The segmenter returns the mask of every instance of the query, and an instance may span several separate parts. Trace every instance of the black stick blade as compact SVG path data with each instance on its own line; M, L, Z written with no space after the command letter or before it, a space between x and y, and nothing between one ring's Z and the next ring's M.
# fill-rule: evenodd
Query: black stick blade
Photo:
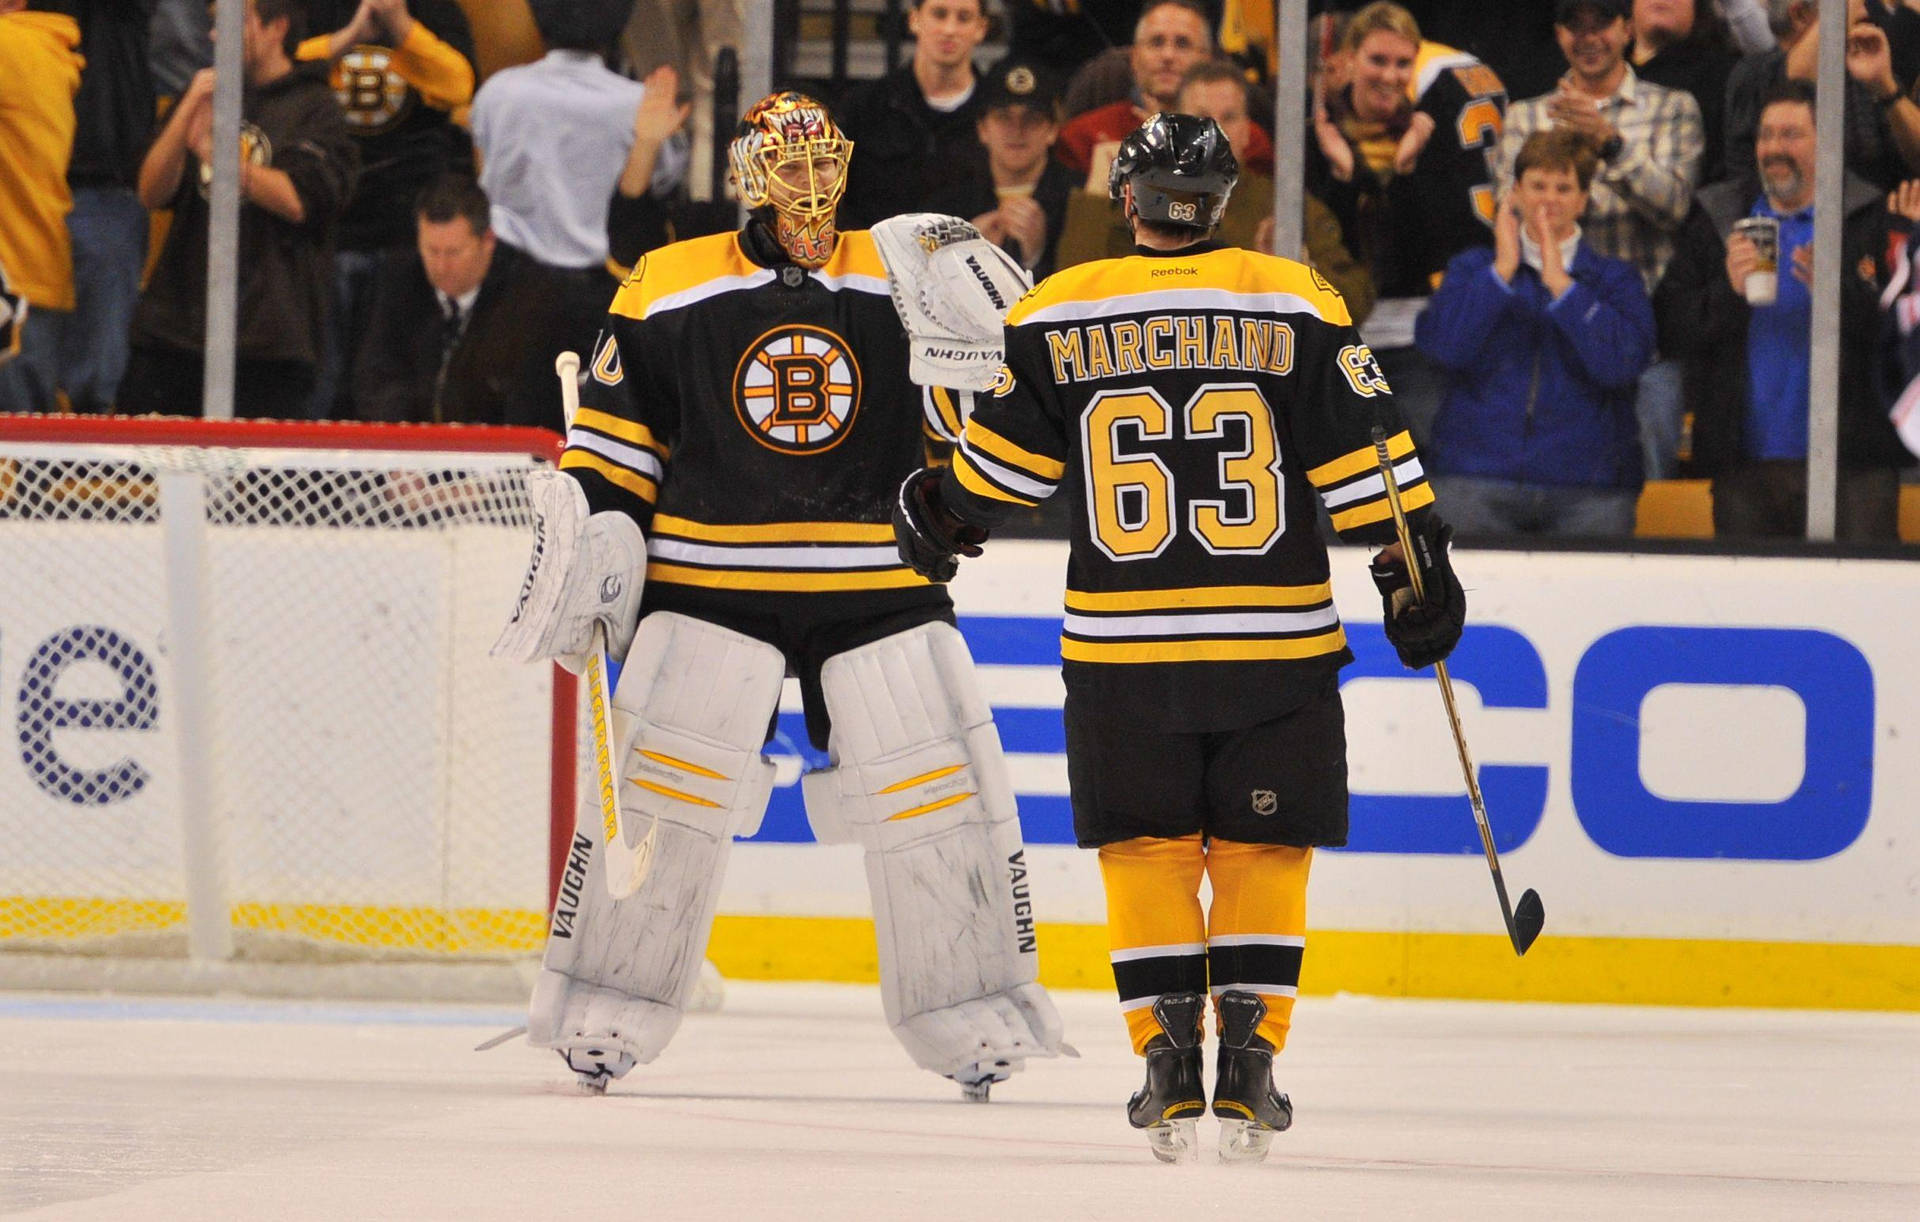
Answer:
M1517 955L1524 956L1542 931L1544 923L1544 906L1538 894L1534 889L1528 889L1521 896L1515 909L1510 933L1512 942Z

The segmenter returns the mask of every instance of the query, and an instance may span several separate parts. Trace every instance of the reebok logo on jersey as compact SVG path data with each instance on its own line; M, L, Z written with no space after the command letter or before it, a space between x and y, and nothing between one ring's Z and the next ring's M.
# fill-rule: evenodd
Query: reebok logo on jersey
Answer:
M1156 278L1171 276L1198 276L1198 270L1192 267L1170 266L1171 267L1156 268L1151 271L1151 277Z

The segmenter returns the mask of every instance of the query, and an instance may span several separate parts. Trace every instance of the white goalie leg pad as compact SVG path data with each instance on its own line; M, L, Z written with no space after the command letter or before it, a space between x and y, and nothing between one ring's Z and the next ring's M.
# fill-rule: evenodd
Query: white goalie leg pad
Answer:
M599 862L600 819L580 817L552 921L543 968L530 1005L529 1042L561 1050L583 1076L599 1070L612 1078L657 1056L673 1035L699 977L732 838L757 831L773 785L774 767L761 753L785 672L784 657L774 646L686 616L660 611L642 619L614 693L614 730L619 742L621 816L630 840L637 840L657 818L652 866L638 891L619 902L609 896Z
M1024 849L1000 743L963 639L951 625L932 622L828 659L820 679L832 725L830 746L836 767L806 775L803 786L810 821L821 841L862 844L876 923L885 1014L897 1037L920 1066L965 1082L1004 1077L1027 1058L1061 1052L1062 1026L1049 998L1037 983L1038 954Z

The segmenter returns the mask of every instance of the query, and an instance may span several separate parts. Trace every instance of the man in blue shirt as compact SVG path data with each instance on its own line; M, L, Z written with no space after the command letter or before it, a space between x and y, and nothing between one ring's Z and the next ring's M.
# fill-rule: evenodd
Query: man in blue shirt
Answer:
M1803 537L1806 521L1813 211L1816 150L1813 85L1789 80L1770 93L1760 113L1755 156L1762 189L1757 199L1735 180L1701 190L1654 302L1662 348L1686 361L1686 396L1693 418L1693 460L1697 473L1712 477L1714 530L1719 537ZM1898 468L1913 462L1888 421L1877 378L1882 357L1879 293L1887 278L1888 205L1881 191L1849 173L1844 195L1837 539L1854 542L1897 541ZM1761 253L1734 225L1746 216L1771 218L1780 225L1775 301L1751 306L1746 295L1747 278L1760 267Z
M1476 248L1457 254L1415 325L1416 346L1446 375L1446 390L1432 429L1431 467L1436 488L1461 535L1510 532L1573 536L1631 535L1642 474L1634 386L1653 356L1654 325L1640 274L1630 262L1601 255L1586 245L1580 228L1597 162L1589 143L1575 132L1551 130L1533 134L1517 152L1514 187L1498 206L1494 249Z

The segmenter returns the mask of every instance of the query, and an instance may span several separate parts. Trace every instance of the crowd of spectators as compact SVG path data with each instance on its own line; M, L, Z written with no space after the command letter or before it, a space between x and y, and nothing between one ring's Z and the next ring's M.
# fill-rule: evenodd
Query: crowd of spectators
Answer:
M907 62L829 98L855 146L841 227L920 209L964 215L1038 277L1132 247L1105 180L1117 141L1157 109L1215 118L1243 166L1217 240L1272 250L1274 174L1301 176L1303 256L1342 293L1394 390L1463 534L1628 535L1641 482L1684 474L1713 480L1715 529L1724 537L1798 535L1805 517L1817 0L1484 0L1474 3L1315 0L1301 165L1275 167L1273 0L906 0ZM479 78L470 6L452 0L245 0L238 415L559 425L551 353L587 345L619 277L650 246L731 220L715 203L714 62L744 32L742 0L528 0L545 55ZM201 397L212 122L211 16L203 0L0 0L0 380L0 409L196 413ZM1906 244L1920 189L1920 0L1827 0L1848 5L1840 535L1865 542L1895 538L1900 472L1914 461L1887 414L1900 401L1920 432L1919 292Z

